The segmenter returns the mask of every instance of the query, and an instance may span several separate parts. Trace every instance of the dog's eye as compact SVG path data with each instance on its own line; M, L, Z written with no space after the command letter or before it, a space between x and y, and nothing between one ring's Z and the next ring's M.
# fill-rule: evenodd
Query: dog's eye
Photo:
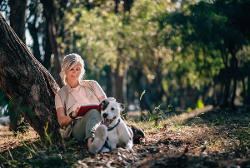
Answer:
M112 111L115 110L113 107L111 109Z

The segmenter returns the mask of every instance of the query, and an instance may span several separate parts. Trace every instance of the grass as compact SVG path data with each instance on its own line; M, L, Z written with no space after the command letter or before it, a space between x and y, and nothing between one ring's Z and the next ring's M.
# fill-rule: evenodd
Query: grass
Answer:
M74 141L69 141L65 142L65 151L54 145L45 146L40 140L36 133L31 129L26 133L15 136L7 130L1 130L6 133L0 136L0 167L74 167L78 165L99 166L108 167L112 160L113 166L125 166L129 163L132 167L137 163L141 163L138 165L143 165L146 160L150 160L152 156L151 152L156 152L155 157L163 158L173 156L178 157L181 152L188 148L187 156L200 157L204 155L217 163L222 164L235 161L235 163L239 163L239 159L246 159L250 157L250 130L249 126L250 118L250 114L246 112L231 111L227 111L219 109L212 109L208 108L205 110L196 110L178 115L173 115L159 121L156 127L155 121L149 118L144 121L136 121L128 120L128 123L143 129L146 134L146 140L143 144L134 146L135 153L129 154L123 154L119 151L115 153L105 154L99 154L95 156L91 156L86 152L86 148ZM150 164L158 159L153 159ZM202 162L199 159L194 162ZM188 164L193 164L194 160Z
M178 115L174 115L170 117L160 121L158 126L155 126L155 122L149 117L148 121L138 122L135 123L131 122L129 123L135 124L144 130L148 134L149 134L161 131L162 129L166 129L176 135L180 134L186 141L190 142L194 142L202 138L203 143L206 142L206 147L210 149L210 152L229 152L240 148L245 151L249 153L250 149L250 114L246 112L241 113L237 112L230 111L230 109L222 110L218 109L214 109L210 106L204 109L200 109Z

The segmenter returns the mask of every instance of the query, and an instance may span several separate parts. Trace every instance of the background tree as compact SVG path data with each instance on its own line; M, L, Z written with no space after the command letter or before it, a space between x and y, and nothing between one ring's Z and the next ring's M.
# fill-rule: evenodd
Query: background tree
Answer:
M241 50L243 46L248 44L249 39L243 30L247 29L247 25L243 27L239 27L234 25L244 25L240 23L234 24L241 21L245 22L243 13L247 14L247 6L249 6L249 1L237 1L231 0L225 1L217 0L212 3L206 2L201 2L186 9L181 12L177 12L170 15L166 14L160 22L164 30L164 26L168 21L173 27L173 32L179 33L181 38L180 46L181 46L182 53L187 53L186 50L190 48L197 50L202 50L203 54L202 60L211 60L206 58L217 59L219 55L223 65L215 78L215 84L217 81L221 84L222 95L220 99L223 101L217 102L223 106L233 106L236 94L237 82L247 77L240 72L238 65L237 53ZM216 62L214 60L206 63L209 66ZM207 70L207 68L203 67L201 70Z

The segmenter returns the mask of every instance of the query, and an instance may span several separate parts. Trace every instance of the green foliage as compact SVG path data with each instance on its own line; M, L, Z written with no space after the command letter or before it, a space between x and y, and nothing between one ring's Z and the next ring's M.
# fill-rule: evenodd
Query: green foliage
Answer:
M51 136L52 133L49 134L48 131L48 121L45 126L44 130L45 140L46 138L45 142L49 143L46 145L52 145L53 144L51 139L52 135Z
M129 69L129 75L134 76L140 70L145 77L147 84L142 90L147 90L152 106L153 107L165 100L167 104L173 104L179 107L181 100L189 89L194 92L194 97L198 97L205 94L208 88L213 87L214 77L219 73L221 69L230 64L231 54L239 50L248 43L249 32L248 25L243 24L245 15L236 11L242 10L246 14L249 1L222 0L210 1L187 1L183 2L159 0L159 1L142 0L134 1L130 11L124 11L121 3L117 12L114 11L115 6L114 1L106 1L102 3L98 0L91 1L91 3L79 0L75 0L70 3L70 7L65 12L65 41L62 42L64 52L77 52L81 54L86 61L90 74L99 78L103 73L105 67L110 67L112 72L118 72L119 76L124 76ZM189 107L195 108L197 99L185 104ZM137 85L136 81L132 81L126 85ZM132 71L131 68L138 67L137 71ZM163 96L156 96L161 92ZM164 88L160 91L159 92L159 88Z
M202 99L198 99L196 107L199 109L202 108L204 108L204 103Z
M66 13L65 26L69 34L69 38L73 40L75 39L75 46L72 46L72 50L80 52L87 61L90 69L96 70L97 69L101 69L106 65L110 65L114 71L117 66L118 62L122 62L124 64L131 64L135 58L137 60L139 59L144 66L150 66L155 56L154 51L165 50L157 47L155 43L157 40L157 23L151 20L155 17L157 13L164 11L170 4L164 1L158 1L158 2L146 0L141 0L139 1L135 1L131 10L130 13L120 14L116 14L109 10L105 10L102 8L95 8L91 10L78 7L73 8L70 12ZM121 75L123 72L125 67L121 67ZM148 71L151 68L147 68Z

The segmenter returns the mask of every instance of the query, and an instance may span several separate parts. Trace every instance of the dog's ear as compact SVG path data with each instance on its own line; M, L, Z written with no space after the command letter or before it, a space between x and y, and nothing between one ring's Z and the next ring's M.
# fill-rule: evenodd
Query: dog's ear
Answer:
M106 99L105 99L101 102L100 106L101 104L101 110L105 110L107 107L109 103L110 102Z
M113 97L108 97L106 100L110 102L111 101L115 101L117 100Z
M119 102L121 111L124 111L125 109L125 105L121 103L120 104Z

